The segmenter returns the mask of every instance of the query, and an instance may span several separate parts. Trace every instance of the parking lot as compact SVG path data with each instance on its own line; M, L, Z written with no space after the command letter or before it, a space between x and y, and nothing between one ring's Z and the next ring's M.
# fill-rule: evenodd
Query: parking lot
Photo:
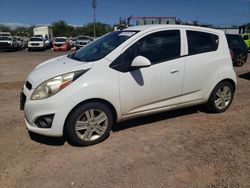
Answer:
M220 114L210 114L200 107L194 107L155 115L121 123L116 126L109 138L100 144L88 147L75 147L70 145L62 138L51 138L35 135L29 135L24 123L23 112L19 110L19 93L29 72L36 66L46 60L69 52L54 52L50 50L43 52L29 52L25 49L17 52L0 52L0 100L1 104L0 115L0 187L124 187L209 187L213 188L230 187L250 187L250 53L247 62L243 67L235 67L238 84L233 103L229 110Z

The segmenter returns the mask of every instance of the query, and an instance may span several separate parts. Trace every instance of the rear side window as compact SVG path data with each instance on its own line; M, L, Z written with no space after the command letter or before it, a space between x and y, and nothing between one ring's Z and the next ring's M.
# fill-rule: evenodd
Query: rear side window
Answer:
M214 51L216 51L218 48L219 41L219 37L216 35L204 32L192 31L187 31L188 47L188 51L189 55L191 55L203 53Z
M241 36L239 35L226 35L226 36L229 46L240 45L244 45L244 42Z

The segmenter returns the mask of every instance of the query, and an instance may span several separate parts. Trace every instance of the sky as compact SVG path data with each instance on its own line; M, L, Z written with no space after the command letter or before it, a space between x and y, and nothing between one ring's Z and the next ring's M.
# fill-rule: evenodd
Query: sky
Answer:
M132 15L135 16L173 16L185 21L192 21L197 20L201 23L208 24L212 24L216 26L220 26L241 25L250 22L250 0L97 0L96 15L96 19L97 21L109 24L114 24L118 23L120 17L126 18ZM0 23L18 23L30 25L41 24L50 24L59 20L64 20L68 23L74 25L82 25L93 21L93 17L92 0L14 0L0 0Z

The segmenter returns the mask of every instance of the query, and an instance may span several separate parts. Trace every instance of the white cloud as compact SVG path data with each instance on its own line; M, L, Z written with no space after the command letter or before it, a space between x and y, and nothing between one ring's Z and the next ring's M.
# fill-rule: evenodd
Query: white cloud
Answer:
M27 27L32 26L28 24L16 23L0 23L0 25L3 25L8 27L13 30L17 28L18 27Z

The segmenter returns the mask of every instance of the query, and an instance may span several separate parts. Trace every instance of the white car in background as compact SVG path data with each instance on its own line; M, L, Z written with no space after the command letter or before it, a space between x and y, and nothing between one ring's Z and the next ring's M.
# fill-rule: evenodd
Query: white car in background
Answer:
M45 41L43 37L31 37L28 43L28 51L40 50L44 50L42 51L46 50L46 46Z
M87 36L78 36L75 42L75 44L76 50L80 49L80 48L85 46L91 42L92 40L93 39Z
M114 123L141 116L201 104L205 104L211 112L217 113L226 111L232 102L236 86L236 76L232 65L232 61L225 34L221 31L207 28L179 25L148 25L128 28L124 30L109 33L87 45L74 53L49 60L37 66L30 74L21 94L21 109L24 109L25 122L29 131L48 136L61 136L66 135L71 144L83 146L95 144L107 138Z
M4 33L1 37L0 35L0 50L9 50L14 51L18 50L18 43L16 38L11 36L7 36L7 34L4 35Z

